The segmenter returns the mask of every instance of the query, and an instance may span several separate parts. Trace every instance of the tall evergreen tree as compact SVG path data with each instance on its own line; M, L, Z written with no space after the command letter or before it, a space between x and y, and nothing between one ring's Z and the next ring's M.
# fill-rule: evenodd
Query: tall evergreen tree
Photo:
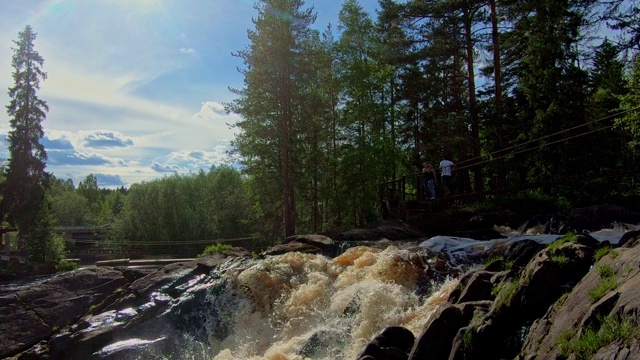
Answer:
M295 231L296 215L294 161L298 124L303 113L298 110L306 106L301 101L299 87L306 82L297 82L305 77L300 71L306 55L303 51L305 42L311 34L310 26L316 18L311 9L302 10L303 0L265 0L257 3L258 17L254 20L255 30L247 31L251 45L246 49L235 54L243 60L247 68L241 71L245 77L245 87L241 90L234 90L240 97L227 106L228 110L241 115L243 119L235 124L240 131L233 144L243 159L246 172L254 176L253 189L261 213L269 219L275 236L278 228L282 229L285 236L293 235ZM273 193L280 194L280 199L273 198Z
M381 104L381 97L384 86L384 69L378 61L380 44L373 21L356 0L345 0L339 15L339 23L338 28L342 33L336 45L336 53L338 61L336 68L341 87L340 100L340 116L342 145L340 151L340 170L342 181L342 187L338 189L350 213L350 226L357 226L372 220L376 216L375 207L376 191L385 170L391 171L388 157L391 153L385 145L386 136L385 112ZM370 154L378 154L375 158ZM354 189L353 184L359 184Z
M520 165L524 165L529 178L536 181L548 181L564 175L573 174L589 164L581 163L583 150L590 145L585 138L579 138L563 146L559 145L559 140L578 134L580 130L567 132L563 131L585 124L586 116L584 108L587 96L588 84L587 73L578 66L579 55L577 51L586 22L585 17L594 1L571 0L571 1L546 0L534 2L519 3L511 8L515 21L515 27L511 34L516 44L508 50L517 58L513 68L517 77L515 93L519 103L519 112L518 117L521 135L520 141L535 141L540 147L523 161L521 156L517 160ZM545 135L557 133L561 134L552 138Z
M10 157L8 167L7 177L2 190L3 196L1 208L8 217L9 221L17 227L21 236L28 238L31 234L42 234L40 226L49 222L42 218L47 216L45 193L47 180L47 174L45 170L47 155L44 147L40 141L44 135L41 122L45 120L48 107L46 102L38 98L37 91L40 87L40 81L46 79L46 74L42 69L44 60L34 48L34 41L37 35L28 24L14 42L16 46L13 50L14 55L12 59L14 86L10 88L8 93L11 100L7 108L7 112L10 117L10 124L11 130L8 135ZM46 236L41 239L26 239L32 242L46 241ZM44 254L32 254L36 257L43 257Z

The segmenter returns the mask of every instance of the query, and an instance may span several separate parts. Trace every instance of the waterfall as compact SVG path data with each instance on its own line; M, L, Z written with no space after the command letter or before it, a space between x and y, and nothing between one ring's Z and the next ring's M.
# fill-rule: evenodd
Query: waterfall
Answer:
M239 263L217 270L216 278L221 281L201 281L198 286L188 290L180 297L183 302L205 289L205 306L197 306L197 313L181 311L178 316L199 318L202 328L185 327L185 338L200 339L197 345L191 341L186 358L241 359L353 359L371 339L388 326L403 326L418 335L429 316L454 288L456 283L453 279L433 283L424 280L433 266L427 250L403 250L395 246L379 249L373 247L357 246L332 259L321 255L292 253Z

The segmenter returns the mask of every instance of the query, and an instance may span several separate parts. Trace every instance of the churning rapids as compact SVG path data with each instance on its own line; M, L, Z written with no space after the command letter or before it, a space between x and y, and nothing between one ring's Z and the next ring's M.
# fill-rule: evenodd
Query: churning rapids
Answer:
M90 326L84 332L124 322L145 312L149 308L163 302L167 305L161 314L172 326L159 328L157 333L114 343L100 350L101 354L115 353L123 348L142 347L167 337L178 338L179 349L172 354L154 355L171 359L355 359L364 346L385 328L391 326L403 326L418 336L430 316L454 289L462 272L479 264L482 254L493 248L528 238L546 244L553 242L558 235L519 235L488 241L479 241L463 238L439 236L412 243L389 243L386 247L358 246L349 248L335 258L294 252L260 259L244 258L230 258L208 274L203 274L180 286L180 293L169 295L162 290L152 293L148 303L142 306L104 312L89 319ZM616 243L626 230L620 227L591 233L596 240ZM444 270L441 263L444 252L450 260Z

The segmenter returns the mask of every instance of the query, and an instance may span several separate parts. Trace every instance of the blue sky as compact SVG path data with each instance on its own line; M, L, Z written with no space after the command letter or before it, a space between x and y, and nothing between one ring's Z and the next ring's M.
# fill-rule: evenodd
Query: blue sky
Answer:
M237 115L225 113L222 104L235 98L229 87L242 88L243 76L235 70L243 65L239 59L230 55L248 45L247 29L253 29L252 18L257 14L252 0L0 0L0 103L5 107L10 102L6 91L13 85L11 62L13 42L28 23L38 35L34 47L45 60L44 70L49 76L42 84L38 96L49 104L50 110L43 124L45 135L43 142L48 153L47 170L62 179L71 178L76 185L89 173L96 174L100 187L118 187L155 179L175 173L186 174L227 162L226 154L234 131L227 124L238 121ZM313 7L318 16L314 27L321 30L331 23L335 27L342 0L316 0L306 2L305 8ZM0 159L8 158L6 135L9 130L9 118L4 107L0 113ZM375 19L378 0L359 0L360 4Z

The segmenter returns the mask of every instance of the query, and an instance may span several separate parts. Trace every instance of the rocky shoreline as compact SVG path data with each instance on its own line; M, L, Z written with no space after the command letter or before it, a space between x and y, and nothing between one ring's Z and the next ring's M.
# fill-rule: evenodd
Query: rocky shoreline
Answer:
M415 337L410 331L400 327L387 328L361 351L358 359L485 359L498 358L531 359L565 358L632 359L639 350L637 314L639 309L640 253L640 230L629 230L614 246L592 239L587 232L616 223L640 224L640 215L615 206L608 205L575 210L566 214L526 218L506 212L499 214L473 214L455 235L476 235L479 241L493 233L495 225L526 229L541 226L578 232L573 236L567 236L548 246L525 240L506 247L495 249L485 255L491 262L459 276L458 287L430 318L425 319L424 331ZM98 359L159 358L152 354L161 354L166 358L179 358L179 354L172 354L176 339L164 337L150 338L149 334L160 334L169 323L178 328L188 328L192 325L166 311L172 299L232 258L250 261L253 255L244 249L235 248L222 254L213 254L191 262L171 264L155 271L120 268L86 268L63 274L11 291L0 291L0 358L25 359ZM383 222L367 228L332 234L298 235L264 252L265 257L294 251L335 256L347 245L359 244L384 247L395 241L415 241L426 236L424 230L400 222ZM435 254L425 274L433 279L459 270L449 265L445 254ZM617 333L620 328L626 329L626 336L617 335L588 351L581 348L580 339L601 332ZM123 346L100 352L108 345L130 338L146 338L145 342L132 347ZM197 307L198 293L194 292L194 301L185 306ZM452 229L464 220L451 220ZM138 309L134 314L126 309Z

